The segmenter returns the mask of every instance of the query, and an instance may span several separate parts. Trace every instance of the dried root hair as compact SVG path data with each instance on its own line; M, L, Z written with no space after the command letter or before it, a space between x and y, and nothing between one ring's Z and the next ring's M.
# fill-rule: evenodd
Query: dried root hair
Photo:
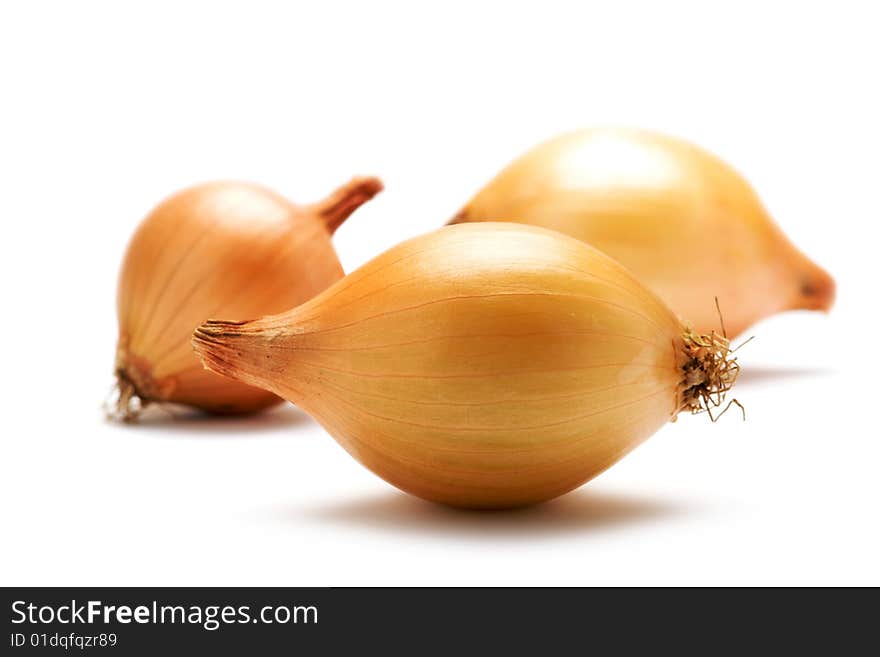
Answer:
M717 297L715 303L718 310L721 326L721 333L697 334L691 327L686 326L681 338L684 344L684 350L687 360L682 369L684 374L679 390L679 403L676 412L689 411L693 414L707 413L712 421L716 421L733 405L739 407L745 421L745 409L736 398L724 404L726 395L734 385L741 369L734 354L753 338L750 338L735 348L731 348L724 325ZM722 411L716 411L723 406Z
M141 413L151 402L139 394L136 386L123 369L117 369L116 374L117 380L104 402L103 409L108 420L125 422L129 423L137 420Z

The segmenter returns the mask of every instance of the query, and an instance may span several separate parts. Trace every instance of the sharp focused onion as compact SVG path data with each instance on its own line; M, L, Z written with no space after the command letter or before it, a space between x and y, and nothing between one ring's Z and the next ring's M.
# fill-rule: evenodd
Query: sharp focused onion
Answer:
M294 306L314 296L345 275L331 243L331 234L352 212L382 189L377 178L355 179L321 203L309 206L296 206L274 192L252 184L223 182L199 185L173 195L158 206L140 225L130 244L122 266L118 291L119 336L115 367L119 392L114 413L125 419L133 418L144 404L156 401L177 402L215 413L247 413L281 402L277 396L203 370L189 346L192 329L211 316L257 317Z
M397 246L365 265L310 301L285 313L248 322L209 321L196 330L192 343L208 369L285 397L313 415L358 461L397 487L430 500L466 507L508 507L542 501L569 491L606 469L683 410L696 411L719 403L739 371L722 336L698 336L682 325L670 310L618 263L582 242L555 232L513 224L489 223L448 227Z
M564 135L538 146L510 164L488 184L458 213L453 222L511 221L554 229L585 241L620 261L697 329L705 332L717 322L712 297L719 297L732 337L764 317L781 311L797 309L828 310L833 303L835 286L831 276L798 251L772 220L751 187L735 170L704 150L673 138L638 130L594 129Z

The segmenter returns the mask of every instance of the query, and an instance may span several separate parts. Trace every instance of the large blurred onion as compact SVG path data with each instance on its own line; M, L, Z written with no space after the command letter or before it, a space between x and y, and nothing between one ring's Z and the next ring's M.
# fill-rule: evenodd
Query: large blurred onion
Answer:
M643 131L623 129L593 129L567 134L540 145L516 160L493 179L459 212L452 222L510 221L555 229L593 245L621 262L701 333L719 326L713 298L719 299L730 338L757 321L780 311L799 309L828 310L833 302L836 287L830 275L799 251L773 221L752 188L735 170L705 150L674 138Z

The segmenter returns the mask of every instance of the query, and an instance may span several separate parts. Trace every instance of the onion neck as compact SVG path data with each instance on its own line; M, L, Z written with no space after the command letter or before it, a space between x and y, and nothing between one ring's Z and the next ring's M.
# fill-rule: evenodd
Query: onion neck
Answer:
M272 339L277 336L277 331L265 325L262 320L239 321L208 320L195 329L191 343L197 356L207 370L271 392L299 405L302 397L287 369L287 364L273 357Z
M836 291L835 281L828 272L811 261L807 260L797 281L797 294L794 304L795 309L815 310L829 312L835 301Z
M447 225L454 225L462 223L468 223L470 220L470 212L468 207L464 207L454 216L447 223Z
M321 218L331 236L341 224L358 208L371 199L383 189L383 183L376 177L356 177L335 191L327 198L320 202L310 206L310 210Z

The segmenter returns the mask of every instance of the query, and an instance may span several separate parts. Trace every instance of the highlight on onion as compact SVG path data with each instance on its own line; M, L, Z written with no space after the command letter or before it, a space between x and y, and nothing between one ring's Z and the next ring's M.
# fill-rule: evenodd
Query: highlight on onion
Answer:
M447 227L395 246L298 308L254 321L207 321L194 332L193 347L208 369L286 398L315 417L355 459L392 484L422 498L461 507L498 508L541 502L570 491L605 470L682 411L699 412L721 405L739 370L726 337L713 333L698 335L679 321L671 310L619 263L582 242L553 231L503 222Z
M671 137L633 129L592 129L566 134L538 146L506 167L467 203L451 222L511 221L553 229L583 240L618 260L700 331L708 331L718 321L712 299L719 297L732 338L762 318L788 309L829 310L835 297L835 283L828 273L802 254L771 219L754 190L735 170L705 150Z
M118 391L111 415L126 420L134 419L145 405L154 402L173 402L220 414L250 413L281 402L277 395L204 371L189 345L193 328L212 316L258 317L300 304L343 277L343 271L330 240L333 233L350 214L382 189L381 182L375 178L356 178L315 205L297 206L277 193L250 183L218 182L199 185L177 193L160 204L143 221L132 238L121 269L117 298L119 334L115 367Z

